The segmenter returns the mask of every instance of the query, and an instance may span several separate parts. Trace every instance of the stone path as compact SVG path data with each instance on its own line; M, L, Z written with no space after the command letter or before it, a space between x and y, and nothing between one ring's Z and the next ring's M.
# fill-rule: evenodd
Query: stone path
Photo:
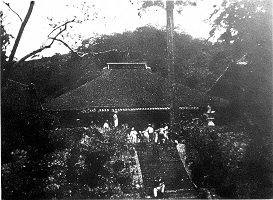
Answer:
M152 144L140 143L136 144L135 148L137 152L142 175L145 193L145 197L152 197L153 183L154 179L158 176L162 177L165 183L166 187L166 193L165 198L196 198L197 194L191 181L189 178L176 148L176 145L172 143L166 144Z

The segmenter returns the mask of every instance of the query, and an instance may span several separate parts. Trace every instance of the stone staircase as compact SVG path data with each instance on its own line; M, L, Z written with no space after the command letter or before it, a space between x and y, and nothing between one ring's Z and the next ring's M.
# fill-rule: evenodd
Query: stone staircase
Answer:
M148 196L152 197L153 185L154 180L158 175L164 180L166 187L166 191L165 198L196 198L197 194L191 181L189 178L181 160L180 159L178 152L174 143L162 144L154 144L140 143L136 144L135 148L137 152L142 175L145 193L145 196L148 197Z

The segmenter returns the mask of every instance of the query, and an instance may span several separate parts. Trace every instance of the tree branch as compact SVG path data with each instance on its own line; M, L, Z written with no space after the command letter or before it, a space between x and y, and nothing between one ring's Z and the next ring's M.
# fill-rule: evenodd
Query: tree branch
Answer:
M206 94L207 93L212 90L212 89L220 79L226 72L229 68L231 66L228 65L223 72L216 80L210 88L206 90Z
M64 26L64 29L63 30L59 30L61 31L55 35L55 37L51 38L53 37L48 38L48 39L52 39L51 43L48 45L51 46L53 44L57 37L61 34L66 30L67 26L68 23L63 23L65 24L62 24L59 28L62 26ZM49 37L49 35L54 31L50 31L52 32L47 36ZM54 30L56 30L55 28Z
M73 52L74 52L72 48L71 48L63 41L59 39L57 39L58 36L66 30L67 26L67 24L70 22L67 22L65 23L59 27L64 26L64 28L53 37L47 38L52 40L50 44L42 47L28 54L22 58L17 62L13 65L11 70L16 68L18 66L24 61L28 58L42 51L47 48L50 48L54 42L54 41L58 41L61 42Z
M9 3L7 3L3 1L3 3L7 5L12 12L16 14L19 18L22 23L22 20L18 13L13 10L10 6Z
M26 55L14 64L12 64L13 59L17 48L24 29L29 19L33 9L35 1L31 1L30 4L29 9L25 18L21 25L20 29L14 44L11 54L10 54L8 63L10 63L8 68L6 69L4 78L3 79L3 85L5 85L6 81L10 74L12 70L13 70L16 68L23 62L28 58L44 50L45 49L50 48L54 42L54 41L58 41L62 43L73 52L74 52L72 48L67 44L63 41L59 39L57 39L58 36L64 32L67 28L67 24L68 24L75 21L75 19L68 21L61 25L56 28L52 31L50 33L47 38L52 40L50 44L45 46L43 46L36 50ZM61 30L53 37L48 37L56 30L59 29Z
M44 46L28 54L15 63L12 67L12 69L14 69L18 66L24 61L28 58L42 51L47 48L49 48L52 46L50 45L46 45L48 46Z
M34 3L36 2L32 1L30 3L29 9L24 20L21 25L19 32L15 41L15 43L12 49L11 53L9 57L9 62L11 62L14 58L15 53L19 44L19 42L20 40L25 27L29 19L33 9L34 5Z
M62 40L55 38L49 37L49 39L55 40L60 42L66 46L70 51L74 52L74 50L66 43Z
M62 26L66 26L68 23L71 23L75 21L75 19L68 21L61 25L57 27L50 32L47 37L48 37L56 30L62 27Z

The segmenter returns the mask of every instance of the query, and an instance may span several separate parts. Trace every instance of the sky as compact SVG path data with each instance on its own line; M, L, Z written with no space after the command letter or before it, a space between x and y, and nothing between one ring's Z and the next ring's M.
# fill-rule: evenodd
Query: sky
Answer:
M15 57L18 59L48 43L47 36L53 29L50 25L48 18L52 18L54 22L61 22L67 19L72 19L74 15L79 19L84 19L83 11L87 11L91 15L90 19L80 24L73 24L73 26L68 28L70 35L81 35L81 39L93 37L104 34L120 33L127 30L132 31L139 27L149 24L159 27L166 26L166 11L158 7L151 7L142 12L141 18L138 14L140 0L87 0L82 9L82 0L60 0L56 1L50 0L36 0L31 16L26 26L17 51ZM215 5L221 4L221 0L199 0L196 6L189 6L183 7L182 13L180 14L174 10L174 22L181 32L185 32L196 38L208 38L210 29L210 25L204 22L213 11ZM21 23L18 17L1 1L0 8L4 14L5 18L3 24L6 30L15 37L18 33ZM24 19L30 4L30 0L3 0ZM41 52L40 56L46 57L54 55L56 53L64 54L69 52L68 48L56 41L52 47ZM68 37L64 39L70 46L75 47L81 43L79 39L69 39ZM93 19L93 12L97 13L97 18ZM7 52L11 50L14 40L13 40ZM87 6L90 6L89 10Z

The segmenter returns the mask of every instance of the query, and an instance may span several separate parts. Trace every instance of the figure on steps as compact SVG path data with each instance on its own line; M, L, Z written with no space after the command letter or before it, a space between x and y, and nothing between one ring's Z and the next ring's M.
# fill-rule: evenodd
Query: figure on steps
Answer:
M155 198L163 198L165 190L165 185L161 178L159 177L157 177L154 182L153 194Z
M144 131L144 135L147 137L148 141L148 142L152 142L153 141L154 129L152 126L152 124L148 124L148 126L146 130Z
M118 125L118 119L117 112L115 112L113 116L114 126L115 127L119 126Z
M103 126L103 130L105 131L109 131L110 129L109 121L107 120L106 120Z
M137 143L137 137L138 133L134 128L133 126L130 133L130 138L132 143Z

